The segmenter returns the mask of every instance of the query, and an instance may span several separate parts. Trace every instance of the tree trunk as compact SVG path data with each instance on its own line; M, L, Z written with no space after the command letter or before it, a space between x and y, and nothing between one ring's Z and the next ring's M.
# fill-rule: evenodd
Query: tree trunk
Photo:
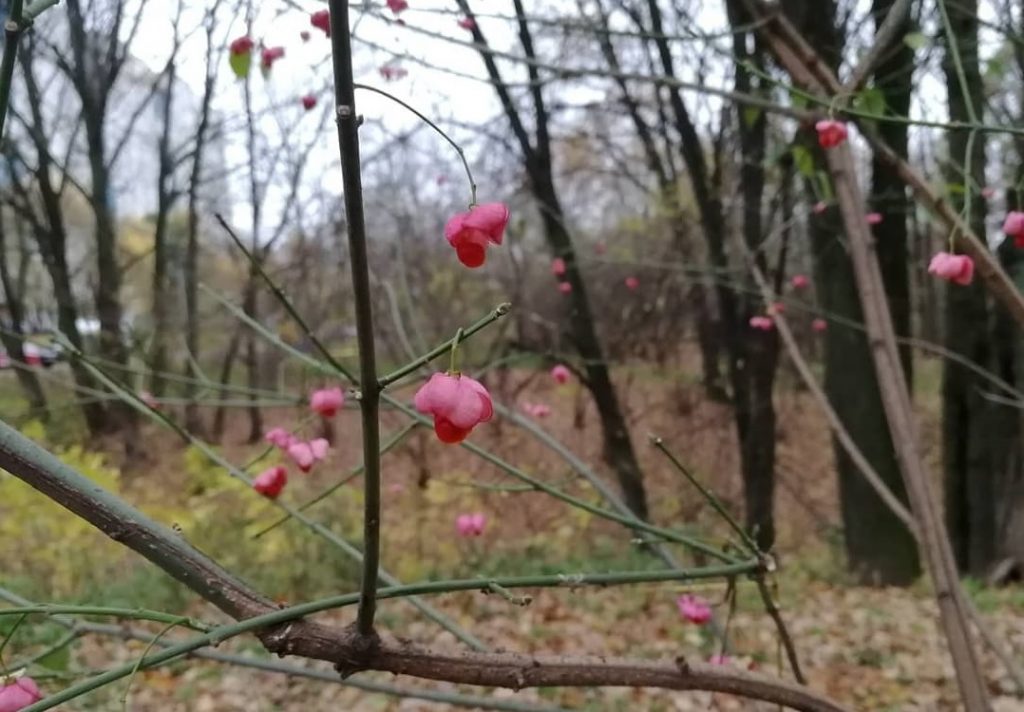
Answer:
M947 525L958 567L965 572L982 576L997 560L997 473L1009 463L1017 429L1002 427L1011 414L1005 408L982 397L986 387L976 375L947 359L943 374L943 445ZM968 0L946 6L966 83L963 87L949 42L943 59L951 121L970 122L981 115L984 99L977 49L977 0ZM968 286L951 285L947 286L946 348L986 367L994 362L995 354L985 288L977 281ZM984 240L986 204L978 192L984 184L985 134L976 134L972 140L967 130L951 130L948 135L950 160L955 167L948 180L954 184L971 183L970 226ZM956 210L965 210L964 193L955 190L950 198ZM1014 420L1019 419L1019 411L1013 410Z
M818 294L824 311L835 318L835 324L824 334L825 388L830 401L849 433L883 481L900 496L905 498L905 489L887 422L867 338L860 329L845 327L842 322L863 323L863 316L853 268L840 236L843 230L834 207L824 214L810 216L809 228ZM920 573L916 544L905 528L884 505L836 440L833 444L837 473L849 571L864 585L910 585ZM839 64L843 42L840 29L836 27L835 1L788 0L785 4L787 14L833 69ZM898 245L881 260L888 266L887 285L899 268ZM815 153L817 166L825 164L812 131L806 131L804 145ZM886 215L882 225L897 231L900 227L886 225L903 221L905 214ZM812 184L808 181L808 192L813 194ZM902 79L892 79L897 87Z
M46 422L48 418L47 404L44 392L36 374L25 366L25 362L21 338L17 335L24 335L24 311L21 291L12 277L9 266L5 222L0 214L0 285L2 285L10 323L8 328L0 329L0 339L10 359L17 364L15 368L16 376L23 391L34 418Z
M254 391L249 397L252 402L248 409L250 428L248 438L249 444L258 442L262 439L263 433L262 417L260 408L256 401L258 397L254 392L262 386L261 372L258 352L257 335L250 329L246 341L245 361L248 387ZM249 276L243 299L243 311L251 319L258 322L258 301L257 282L258 276L253 268ZM258 255L254 254L252 259L259 259Z
M41 95L33 67L32 46L18 49L25 82L31 119L28 129L36 156L34 174L43 214L37 218L28 197L24 194L26 214L33 217L31 226L33 235L52 283L57 309L58 328L77 350L85 348L78 327L78 311L72 288L66 250L67 236L61 199L51 180L52 165L41 108L42 104ZM112 427L103 403L87 399L82 405L82 413L91 436L99 436ZM76 359L71 359L70 366L75 384L84 389L96 389L97 385L90 372ZM18 190L15 175L11 170L12 185Z
M775 482L776 419L772 397L779 350L778 336L774 330L765 332L749 330L746 340L736 339L734 358L743 358L743 366L734 369L735 416L741 451L741 471L743 476L747 525L756 535L759 545L766 549L771 547L775 540L773 509ZM736 116L741 152L740 187L743 200L742 239L763 273L768 273L766 256L761 249L764 239L762 206L765 183L765 148L767 121L765 112L737 105ZM738 29L749 21L738 0L730 0L726 3L730 22L736 30L733 39L733 50L737 60L735 68L735 85L738 92L749 94L762 93L759 85L755 85L746 63L763 69L762 53L755 39L753 52L747 48L752 36ZM738 332L761 305L754 288L745 291L746 297L738 298L735 327Z
M574 343L584 365L585 385L593 396L599 415L602 428L605 458L616 473L627 507L642 520L650 517L640 469L629 432L611 377L604 352L597 335L582 275L578 268L574 249L565 224L565 218L550 176L550 165L546 171L536 171L533 186L534 194L539 203L546 239L553 254L560 256L566 261L565 279L572 287L568 319Z
M605 458L616 472L627 506L638 518L649 519L648 508L640 469L625 420L612 381L603 349L598 338L577 257L567 228L565 216L557 196L553 179L547 109L543 97L543 88L536 66L528 65L536 127L536 146L532 143L515 103L502 77L479 26L473 25L471 31L505 114L520 146L532 193L538 204L548 245L554 256L562 258L566 263L565 280L572 286L569 295L569 324L585 373L585 384L592 394L601 419ZM525 56L535 60L532 38L521 0L514 0L519 26L519 37ZM458 0L460 8L467 16L473 17L467 0Z
M158 201L154 232L152 298L152 314L153 322L149 358L150 379L149 389L157 397L164 395L168 362L169 313L173 302L172 295L167 292L170 263L170 247L168 243L168 230L169 214L177 197L172 184L174 167L170 149L170 136L173 117L173 103L176 74L176 67L173 56L167 70L166 91L162 105L161 131L158 143L158 162L157 193Z
M863 478L838 444L836 450L840 481L840 493L848 566L860 582L872 585L910 585L920 574L920 562L915 539ZM849 329L832 329L826 339L835 366L829 369L831 401L887 487L903 502L907 501L905 486L893 452L880 397L860 379L876 380L865 338ZM906 224L911 207L903 182L875 157L872 163L872 209L882 214L884 220L873 228L887 298L898 335L909 336L911 312L908 265L909 237ZM884 95L888 112L902 116L908 115L914 58L913 50L900 40L877 66L874 76L875 87ZM890 146L901 156L907 157L907 130L904 124L881 122L878 129ZM874 0L873 11L877 28L887 15L894 0ZM835 300L860 312L856 291L843 288ZM910 346L902 345L900 355L908 383L912 383ZM852 286L853 276L847 265L830 274L847 273ZM908 28L897 33L899 39L909 32L909 18L904 21ZM838 251L823 262L841 261ZM853 403L858 388L862 394L860 404Z
M222 387L219 394L220 400L228 398L228 393L223 387L230 383L231 375L243 334L243 327L238 325L232 335L224 354L219 375L219 382ZM220 442L223 437L226 421L227 406L222 404L217 407L214 418L212 429L212 439L216 442Z

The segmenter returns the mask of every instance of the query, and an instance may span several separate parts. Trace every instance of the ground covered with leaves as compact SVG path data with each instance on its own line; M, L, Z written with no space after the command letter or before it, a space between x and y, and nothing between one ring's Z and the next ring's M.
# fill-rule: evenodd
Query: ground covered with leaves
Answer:
M779 398L779 571L775 591L812 687L858 710L956 710L958 705L952 666L938 629L936 609L925 581L909 589L873 589L853 586L845 573L829 435L807 395L790 387ZM660 566L618 526L570 508L519 484L463 450L439 445L427 431L415 430L384 458L384 567L404 581L479 576L574 573L648 569ZM477 592L434 597L432 603L494 649L704 660L721 651L709 629L681 619L674 599L694 591L712 602L730 637L730 664L788 677L774 630L752 585L740 582L733 611L724 581L693 586L663 584L604 589L568 588L532 591L529 606ZM280 516L279 510L219 470L193 448L184 449L164 432L146 431L148 460L121 460L117 454L50 442L62 457L102 485L122 495L282 602L295 602L355 590L359 571L355 563L293 521L259 534ZM223 619L188 592L12 478L0 474L0 585L35 601L84 602L182 612L213 622ZM163 712L314 710L443 710L455 707L432 701L369 692L335 681L311 680L195 659L136 674L125 702L125 680L65 708L77 710ZM619 374L634 433L658 433L737 512L742 500L729 410L706 400L697 385L639 371ZM452 691L535 705L543 709L638 710L757 709L749 703L710 694L622 689L489 691L367 674L358 679L411 688ZM507 382L490 384L510 405L524 399L549 403L553 412L541 424L587 462L601 462L595 415L578 387L557 387L537 375L517 374ZM715 544L729 538L729 531L653 449L637 439L657 522L681 526ZM511 460L526 472L597 504L594 491L530 434L508 423L496 422L474 433L473 441ZM39 684L51 692L93 671L140 658L148 643L89 635L44 662ZM309 475L294 479L283 497L296 504L339 480L358 462L358 415L348 410L334 422L332 455ZM1024 588L989 589L967 582L975 602L998 635L1024 660ZM407 602L383 601L378 623L391 632L444 650L457 648L455 637L422 618ZM357 543L361 532L361 482L357 477L309 512L341 537ZM982 655L996 710L1024 710L1024 703L998 661L987 651ZM19 632L3 656L8 662L30 656L54 640L54 626L39 623ZM262 446L244 444L244 422L233 422L220 448L235 462L259 468L267 457ZM472 510L487 513L487 531L479 538L459 538L453 525L456 515ZM254 639L241 639L220 645L218 652L264 657ZM301 410L268 413L268 423L301 423ZM925 443L933 460L935 424L924 402ZM385 413L383 430L394 433L404 424L398 413ZM53 436L40 426L27 426L30 436L46 443ZM347 624L354 610L324 614L327 620ZM330 676L330 666L285 660ZM160 627L133 626L155 636Z

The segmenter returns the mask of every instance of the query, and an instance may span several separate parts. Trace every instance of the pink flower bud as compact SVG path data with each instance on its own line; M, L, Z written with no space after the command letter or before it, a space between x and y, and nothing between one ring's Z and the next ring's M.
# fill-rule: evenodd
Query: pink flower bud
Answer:
M250 53L254 46L253 40L247 36L242 36L232 41L229 46L229 52L233 55L241 55Z
M636 290L639 286L640 282L635 276L630 276L625 278L624 283L627 288L632 291Z
M957 255L939 251L932 259L927 270L938 277L962 285L969 285L973 279L974 267L973 259L966 255Z
M300 470L305 473L308 473L316 463L324 459L329 448L327 440L323 438L319 438L309 441L295 441L286 448L286 452Z
M400 14L400 13L408 8L408 4L407 0L386 0L387 7L396 15Z
M271 499L277 498L287 483L287 471L284 466L278 465L267 469L260 473L252 482L252 486L257 492Z
M285 53L284 47L278 46L274 47L266 47L261 50L261 68L265 70L270 70L275 62L283 57Z
M1003 231L1009 236L1013 237L1016 247L1024 247L1024 212L1014 211L1008 212L1003 225Z
M868 224L873 226L879 224L883 221L883 217L881 213L875 212L870 212L865 215L865 218Z
M523 410L532 417L539 418L544 418L550 415L551 411L550 407L544 404L524 403L523 406Z
M476 27L476 23L474 19L470 17L462 17L458 22L458 26L463 29L470 31L474 30Z
M819 121L814 125L817 132L819 145L825 149L832 148L841 144L847 139L848 133L845 123L834 120L829 119Z
M303 106L306 111L312 110L317 104L317 99L315 95L311 94L307 94L301 98L301 102Z
M456 528L459 535L463 537L477 537L482 535L486 524L486 516L481 512L469 514L460 514L456 519Z
M509 219L509 209L504 203L490 203L473 206L469 211L457 214L448 221L445 227L445 235L450 245L455 248L458 259L466 266L472 268L480 267L486 261L486 249L488 244L501 245L505 228Z
M791 284L794 289L803 289L809 286L810 282L809 278L803 274L798 274L793 276L791 280Z
M827 209L827 203L823 201L817 201L812 207L812 212L817 215L824 213Z
M567 294L571 293L572 289L572 285L568 282L560 282L558 285L558 290L563 294Z
M458 443L465 439L476 425L490 420L494 414L490 395L482 384L467 376L436 373L415 393L414 404L418 412L433 415L435 432L439 440L448 444Z
M0 686L0 712L16 712L41 700L43 696L34 680L26 675L15 678L11 677L5 679L0 676L0 683L7 683Z
M311 14L310 19L310 23L312 26L321 30L325 33L327 37L331 37L330 18L330 14L328 9L323 9Z
M827 320L820 318L815 318L811 323L811 327L813 331L820 333L826 331L828 327Z
M774 327L774 321L768 316L759 315L750 317L749 324L752 328L764 331L771 331Z
M562 385L568 383L571 378L571 372L569 368L562 364L558 364L551 369L550 374L557 384Z
M332 388L326 388L317 390L312 393L310 399L310 407L313 411L326 418L330 418L334 416L343 405L345 400L344 394L341 388L336 387Z
M710 606L704 598L690 594L685 594L677 597L677 605L680 615L686 620L695 624L702 625L711 619L712 611Z
M298 439L285 429L280 427L273 427L264 434L264 440L283 450L285 450Z
M564 275L566 271L566 264L563 258L558 257L553 259L551 267L551 270L554 275L559 276Z

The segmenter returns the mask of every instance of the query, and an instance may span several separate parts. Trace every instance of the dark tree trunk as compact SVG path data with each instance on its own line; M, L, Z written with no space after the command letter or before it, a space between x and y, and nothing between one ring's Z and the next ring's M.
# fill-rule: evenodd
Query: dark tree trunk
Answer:
M89 199L94 218L97 276L94 298L100 328L98 349L101 356L114 364L127 367L128 363L128 350L121 330L123 314L120 300L121 268L118 259L118 235L114 208L106 132L110 93L126 57L126 47L121 45L118 36L124 9L123 0L116 0L111 26L105 34L90 32L79 0L67 0L69 38L71 52L70 64L61 64L76 91L81 104L82 123L85 129L86 149L91 181ZM133 430L136 412L125 403L114 403L108 408L111 428ZM125 442L130 448L134 441L130 436Z
M479 27L472 27L474 41L481 47L480 54L520 148L533 195L538 203L547 243L554 256L562 258L566 262L565 280L573 287L568 296L570 329L585 372L585 384L593 396L602 424L605 457L616 473L627 506L638 518L649 519L648 508L640 469L623 413L614 388L603 349L597 334L576 255L554 184L547 109L543 97L543 89L537 69L532 63L528 68L531 84L530 93L535 114L535 144L531 139ZM525 56L535 59L532 39L521 0L513 0L519 22L519 37ZM458 0L461 10L471 18L472 13L467 0Z
M748 329L748 337L741 342L737 338L735 358L743 358L743 365L734 369L735 416L741 451L741 470L743 477L748 527L756 531L759 544L768 549L775 539L773 510L775 479L776 418L772 398L774 381L778 363L779 342L776 331L758 332ZM737 105L736 117L741 150L740 188L743 200L742 238L763 273L768 273L766 256L761 249L764 239L762 208L765 180L766 113ZM750 24L739 0L728 0L727 7L730 22L737 30L734 35L733 50L736 57L735 84L737 91L746 94L763 94L760 84L756 85L746 64L763 70L763 57L756 41L752 52L747 46L754 36L737 28ZM737 299L736 328L738 332L760 305L756 296ZM750 289L745 293L756 295L756 289ZM783 265L780 261L779 274L781 279Z
M848 565L860 581L877 585L909 585L920 575L920 563L916 543L910 532L888 508L843 453L839 462L841 507L843 514ZM872 163L872 208L883 215L884 220L873 228L882 275L896 333L901 336L910 336L911 308L908 271L909 241L907 221L911 207L904 184L877 158ZM882 413L882 404L879 398L864 399L869 405L857 419L852 412L840 415L849 423L857 423L858 434L854 435L891 491L906 504L905 487L896 461L885 454L891 443ZM885 98L888 111L901 116L908 115L914 59L914 50L899 40L875 70L874 82ZM907 130L904 124L882 122L878 128L882 136L898 155L907 157ZM832 371L836 392L832 402L851 396L857 382L839 375L844 371ZM894 0L875 0L873 5L876 27L887 15ZM900 353L908 384L912 384L911 353L909 346L903 345ZM858 351L865 364L865 371L874 377L866 344L857 343ZM905 21L907 28L896 35L901 38L909 31L909 16ZM877 417L873 409L878 408L877 426L869 422ZM833 354L838 361L845 357L840 354Z
M176 74L175 60L172 56L167 69L166 91L162 106L161 131L158 143L158 164L157 190L158 202L154 233L152 296L152 309L153 327L149 354L150 390L157 397L164 395L167 379L168 358L169 314L173 300L168 290L168 283L170 264L170 249L168 232L169 214L178 196L172 184L174 167L170 147L170 139L173 116L173 103Z
M983 576L1000 560L999 523L1000 499L1008 495L999 486L1004 474L1020 467L1015 451L1020 435L1020 411L985 399L986 385L975 374L947 359L943 375L943 439L947 525L957 563L963 572ZM989 310L985 289L977 280L971 286L947 286L946 347L976 363L999 369L1000 346L1004 352L1004 369L1012 357L1005 356L1007 339L1000 340L993 323L999 321L999 309ZM977 0L947 4L953 39L964 75L962 83L948 40L943 61L946 80L950 120L964 122L980 121L984 104L984 88L979 68ZM979 133L972 138L967 130L951 130L948 135L950 160L954 167L948 179L952 184L971 184L970 223L974 232L984 240L986 204L979 191L985 184L985 134ZM964 193L955 190L951 198L956 210L965 209Z
M190 172L187 197L187 237L185 258L183 270L186 313L185 340L187 355L185 374L188 379L184 384L185 410L185 425L190 432L202 435L204 427L195 399L197 391L196 382L201 376L196 367L200 358L200 326L198 302L199 224L199 196L200 184L203 177L203 163L208 140L211 104L216 83L214 29L216 25L214 18L219 1L212 11L206 30L206 71L200 117L196 132L193 161Z
M242 327L238 326L232 334L224 354L219 375L219 383L222 387L219 396L222 401L228 397L228 393L224 387L230 383L232 371L243 335ZM212 429L212 438L216 443L222 440L226 423L227 406L221 404L216 409Z
M255 393L262 385L257 339L256 333L250 329L246 341L245 361L248 387L254 391L250 398L252 403L248 408L250 428L248 438L249 443L259 442L263 435L262 417L260 408L256 401L257 397ZM253 269L249 276L243 299L243 309L245 314L254 321L258 321L258 299L257 284L258 276ZM258 259L258 255L254 255L253 259Z
M22 300L22 292L11 273L8 258L8 246L6 238L6 226L0 213L0 284L3 290L9 318L9 328L0 329L0 339L10 359L19 365L15 368L16 376L34 417L44 422L49 419L45 395L38 378L34 372L25 367L25 360L20 335L24 335L24 310Z
M31 198L17 180L14 169L9 170L13 191L19 192L24 215L29 220L33 235L52 283L57 310L58 329L76 349L84 350L84 343L78 328L78 311L71 284L71 274L67 261L66 245L67 239L61 196L53 184L51 176L52 165L41 107L42 101L33 66L33 48L30 44L18 50L29 101L30 121L27 127L36 156L34 174L42 215L37 217ZM82 413L91 436L97 436L111 430L111 422L103 403L86 399L82 406ZM97 385L90 372L76 359L71 359L70 366L75 384L83 389L96 389Z
M687 260L692 257L683 211L678 199L679 189L674 167L668 157L663 158L658 148L654 132L642 114L639 105L622 74L622 69L610 33L601 31L597 35L602 52L619 88L622 100L642 146L648 167L656 179L660 193L660 198L668 209L671 235L681 258ZM708 301L708 295L703 285L697 284L690 290L689 299L692 306L691 314L695 322L702 363L703 384L708 397L717 401L727 401L727 394L722 383L717 332L718 326L713 317ZM607 15L603 5L598 1L597 6L601 22L601 29L606 30L609 26ZM668 136L667 118L663 112L659 112L662 135Z
M611 377L603 350L597 335L587 296L585 283L577 265L571 239L565 227L565 219L550 177L550 165L546 176L540 170L533 185L534 194L540 205L546 239L553 253L562 256L566 263L565 278L572 286L568 319L574 343L584 365L585 384L593 396L602 426L605 458L617 474L626 504L639 518L648 519L649 513L640 469L629 432Z
M837 319L825 335L825 388L831 403L844 425L880 477L898 496L905 498L905 490L891 438L867 339L861 330L842 326L844 320L859 324L864 321L852 266L840 236L843 230L833 207L823 215L811 217L809 227L815 266L817 289L823 309ZM838 442L834 443L848 566L859 582L868 585L909 585L920 573L916 544L902 525L883 504ZM892 201L894 214L886 213L881 227L904 245L888 245L879 249L887 286L896 285L900 305L893 305L898 332L906 334L909 316L906 285L906 198L898 190L877 170L873 173L875 200ZM837 26L835 1L788 0L785 9L810 42L816 46L833 69L837 66L844 41ZM901 87L910 79L902 76L887 78L883 89L899 106ZM806 146L817 153L815 136L805 133ZM888 56L885 63L891 74L895 60ZM907 66L899 66L901 74L909 71ZM818 153L817 162L820 166L824 160Z

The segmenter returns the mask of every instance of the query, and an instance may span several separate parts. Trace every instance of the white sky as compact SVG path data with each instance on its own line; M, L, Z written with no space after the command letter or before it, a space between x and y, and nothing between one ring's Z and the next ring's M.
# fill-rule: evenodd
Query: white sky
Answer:
M281 121L290 137L297 140L314 135L318 117L304 116L297 103L300 96L314 90L322 100L318 110L329 110L329 42L323 33L309 25L309 13L326 6L318 2L295 0L292 7L273 2L262 3L253 23L253 37L270 45L283 45L287 52L266 81L254 70L253 87L257 101L281 103ZM465 124L487 125L489 130L510 134L492 88L488 84L434 70L407 59L396 62L410 72L404 80L386 83L377 72L381 64L396 63L391 55L356 42L356 81L387 89L449 129L449 118ZM391 18L382 0L370 0L352 8L357 36L394 52L481 78L486 74L476 51L416 33L412 26L468 42L472 35L456 25L457 15L430 11L458 11L453 0L409 0L411 8L401 15L410 27L399 27L362 11L378 7ZM357 93L358 109L367 121L361 134L365 156L380 137L382 128L393 133L414 126L418 119L387 99L363 91ZM167 25L174 12L173 2L149 4L133 53L156 70L161 68L172 45ZM341 195L333 124L328 120L321 132L311 171L323 191ZM945 87L940 73L918 74L913 116L930 119L945 118ZM187 44L180 75L197 95L201 92L204 68L201 32ZM515 30L505 21L480 17L480 25L494 48L520 54ZM215 104L222 115L242 116L241 90L225 65ZM548 100L577 103L597 97L593 88L580 81L555 83L545 92ZM697 25L702 32L720 31L727 26L721 2L700 2ZM534 16L560 16L575 8L575 0L540 0L527 4L527 11ZM729 89L732 71L724 63L712 61L706 66L702 79L712 86ZM686 100L701 122L717 121L718 101L687 94ZM456 128L449 130L459 140L467 140L467 154L472 164L488 146L472 133ZM495 0L475 0L472 5L477 13L512 15L512 3ZM864 22L871 0L859 0L852 27L861 27L864 41L870 36L871 22ZM692 45L680 43L679 50L688 56L680 64L681 73L694 73L696 63ZM206 2L192 0L183 27L194 27ZM507 79L514 82L526 79L523 69L503 63ZM226 28L217 35L228 40L243 33L244 22L236 18L230 33ZM228 164L237 164L245 159L239 143L229 146ZM538 33L539 55L548 57L558 50ZM599 66L596 54L572 62L572 66ZM247 219L247 207L238 209L234 219L244 230ZM457 158L438 136L438 155L450 150L453 167ZM995 15L985 2L981 17L992 20ZM928 49L937 69L938 47ZM308 44L299 39L304 29L312 34ZM274 196L268 198L268 213L273 213ZM939 26L925 26L925 33L935 33ZM269 132L280 130L277 123L265 126ZM724 38L717 43L727 50L729 42ZM462 180L460 173L449 176L453 182ZM489 188L481 184L482 195Z

